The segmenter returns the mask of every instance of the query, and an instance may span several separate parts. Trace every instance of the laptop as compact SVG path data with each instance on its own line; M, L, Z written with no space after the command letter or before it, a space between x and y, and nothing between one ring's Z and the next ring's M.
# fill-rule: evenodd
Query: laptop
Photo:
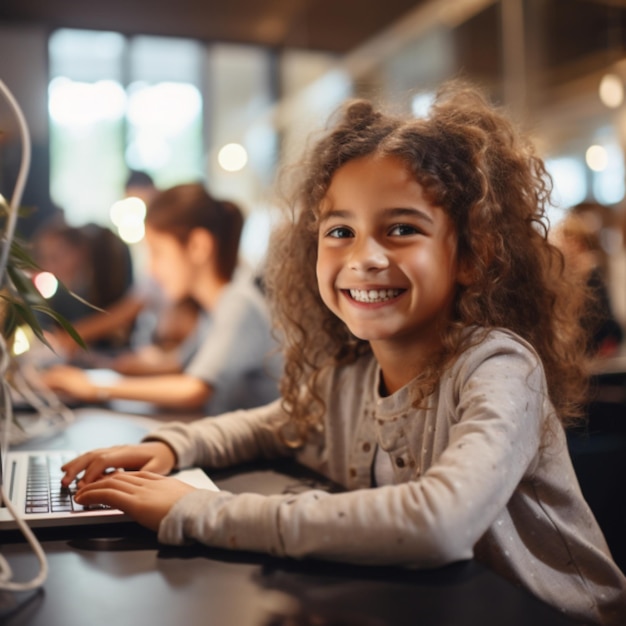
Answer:
M131 518L121 511L107 507L87 508L78 505L73 499L73 488L63 490L59 482L63 473L60 468L66 462L77 456L80 452L67 450L9 451L5 443L6 437L0 437L0 480L7 496L21 517L31 528L54 527L130 522ZM195 487L217 491L217 487L204 471L197 467L172 474L175 478ZM8 507L0 505L0 530L14 529L18 527Z
M29 408L30 412L20 416L20 424L16 425L12 420L4 424L0 420L0 481L8 498L16 509L20 517L32 527L56 527L82 525L95 525L131 521L130 517L118 510L107 507L86 508L79 505L72 499L74 488L62 489L60 483L63 473L60 468L63 464L79 455L80 451L66 450L15 451L9 448L35 437L49 435L64 428L74 420L73 411L54 393L46 389L39 381L39 367L34 363L41 360L28 355L12 373L13 387L3 384L4 392L9 394L9 400L14 410ZM177 472L174 477L197 488L219 490L202 469L195 468ZM118 375L107 369L85 370L93 381L100 384L110 384ZM18 527L9 509L0 502L0 529L14 529ZM25 402L20 406L20 398Z

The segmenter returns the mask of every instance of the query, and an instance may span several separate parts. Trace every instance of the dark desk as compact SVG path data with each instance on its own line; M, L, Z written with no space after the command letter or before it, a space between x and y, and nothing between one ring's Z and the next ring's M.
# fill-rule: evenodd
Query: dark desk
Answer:
M350 626L457 625L557 626L574 623L473 561L429 571L409 571L398 568L357 567L330 563L276 559L262 555L217 550L195 545L182 548L159 546L153 534L133 524L98 529L49 530L40 533L51 571L42 591L16 594L0 594L0 623L10 625L72 626L181 625L249 626L306 625ZM96 410L80 410L75 425L47 440L30 442L30 448L79 448L138 440L147 424ZM264 465L214 473L213 478L219 486L237 493L244 490L270 493L305 488L315 479L302 470L285 463L278 471ZM26 544L1 533L2 550L21 580L33 575L37 564ZM289 622L285 617L296 615L300 617Z

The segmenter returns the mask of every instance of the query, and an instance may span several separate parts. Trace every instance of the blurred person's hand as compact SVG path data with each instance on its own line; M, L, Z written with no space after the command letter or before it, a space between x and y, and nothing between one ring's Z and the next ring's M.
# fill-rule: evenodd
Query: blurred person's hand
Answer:
M166 350L154 345L149 345L141 348L134 352L129 352L118 356L108 365L113 369L120 374L128 376L155 375L174 373L178 373L182 371L177 352L174 350Z
M91 381L87 375L82 369L65 365L57 365L42 373L42 382L52 390L63 395L79 400L87 402L97 402L102 400L102 390Z

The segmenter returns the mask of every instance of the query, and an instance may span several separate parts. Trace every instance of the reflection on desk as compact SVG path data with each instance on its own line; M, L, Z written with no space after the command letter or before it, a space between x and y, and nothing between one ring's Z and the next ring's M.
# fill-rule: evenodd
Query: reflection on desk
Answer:
M0 595L0 622L13 626L111 626L119 624L250 626L305 625L352 626L455 625L560 626L574 623L473 560L438 569L414 571L400 568L364 567L307 560L277 559L264 555L218 550L198 545L175 547L158 545L154 534L133 524L97 529L54 529L39 534L49 559L50 575L42 591ZM138 441L150 424L103 411L79 411L75 423L49 440L29 443L39 448L79 448ZM210 474L220 488L234 492L249 491L272 493L322 486L324 480L289 462L271 466L263 463ZM27 545L14 536L1 535L2 553L9 559L19 580L32 576L38 566Z

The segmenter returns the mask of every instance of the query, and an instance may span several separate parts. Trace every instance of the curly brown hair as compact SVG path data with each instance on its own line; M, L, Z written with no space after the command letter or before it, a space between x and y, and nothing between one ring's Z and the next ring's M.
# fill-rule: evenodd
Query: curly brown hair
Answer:
M341 108L337 122L318 141L300 165L301 176L290 202L290 219L274 232L267 264L267 285L274 316L285 347L285 367L281 388L284 407L291 419L283 437L297 445L319 424L326 406L316 390L318 377L325 367L350 363L371 350L368 343L353 336L344 323L325 307L319 293L316 277L319 208L336 171L350 160L370 155L393 156L401 158L432 204L444 209L453 222L458 237L458 262L471 273L470 285L458 287L452 317L443 332L441 353L430 368L419 377L416 387L416 406L433 391L442 373L462 351L480 339L481 334L464 332L469 326L485 330L506 327L528 341L540 355L546 374L550 398L564 425L579 416L585 385L583 332L579 322L583 294L566 278L562 254L547 239L548 225L546 210L550 200L551 180L527 137L474 87L454 81L442 86L427 118L417 119L385 114L366 100L351 100Z

